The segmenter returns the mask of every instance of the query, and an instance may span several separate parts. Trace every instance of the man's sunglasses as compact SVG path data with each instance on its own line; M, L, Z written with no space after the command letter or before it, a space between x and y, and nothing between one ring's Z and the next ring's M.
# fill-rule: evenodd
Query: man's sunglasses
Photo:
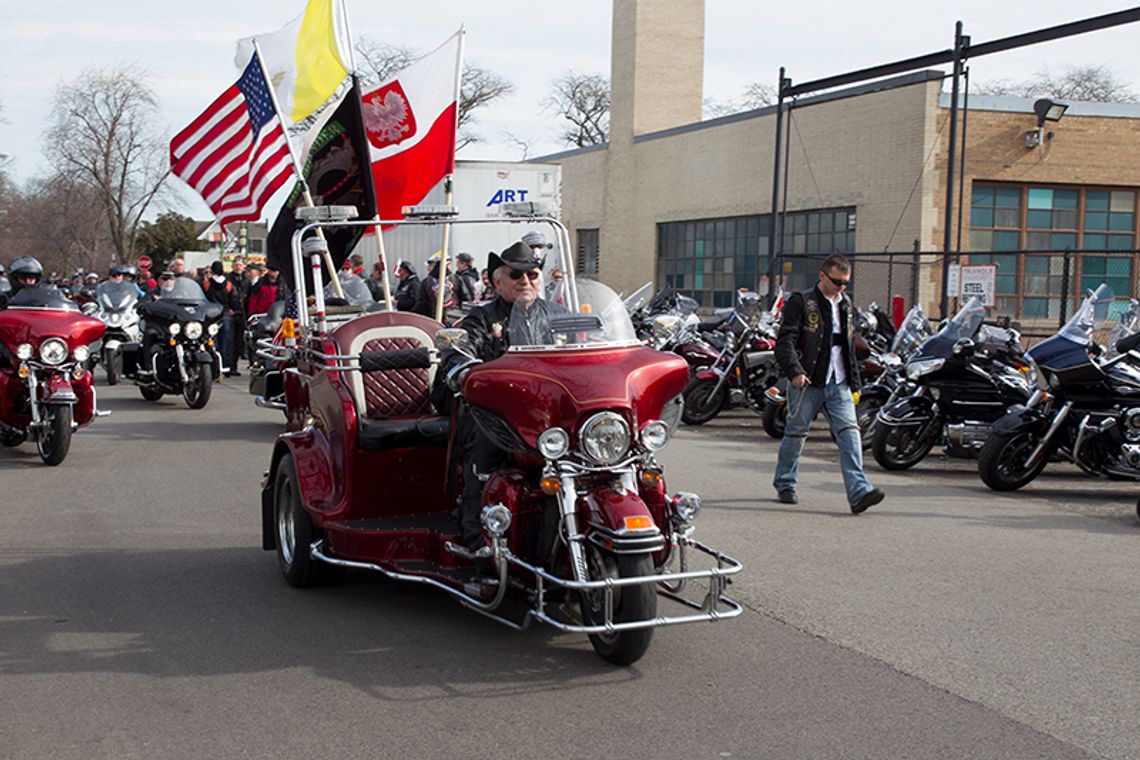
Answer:
M825 276L837 287L844 287L849 284L849 280L842 279L838 279L830 276L825 273Z
M509 274L510 278L517 281L522 278L524 274L526 275L529 280L537 280L540 274L538 270L529 270L525 271L515 270L511 270Z

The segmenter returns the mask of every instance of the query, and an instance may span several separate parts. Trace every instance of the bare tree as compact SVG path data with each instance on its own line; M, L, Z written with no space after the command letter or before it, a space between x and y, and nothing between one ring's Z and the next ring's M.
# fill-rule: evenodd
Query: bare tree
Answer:
M515 91L515 85L504 77L472 63L465 63L462 71L457 119L459 132L457 150L479 141L480 137L469 129L474 122L474 112ZM363 36L356 45L362 86L369 87L389 79L400 70L415 62L421 56L415 50L405 47L392 45Z
M1137 96L1130 88L1129 83L1123 80L1107 65L1069 66L1060 74L1054 74L1046 70L1036 73L1033 78L1023 81L998 80L970 86L973 93L988 95L1006 95L1027 98L1049 97L1057 99L1090 102L1137 102Z
M775 104L777 92L773 86L755 82L746 87L740 99L733 100L719 101L712 98L705 98L701 107L705 118L714 118L756 109Z
M504 130L503 135L506 141L518 148L523 152L519 161L526 161L532 145L533 140L519 136L508 130Z
M567 144L579 147L602 144L608 141L610 101L610 82L605 76L598 74L582 74L569 70L553 82L551 95L542 102L546 110L554 112L571 124L562 129L559 138Z
M85 70L75 81L57 87L52 110L54 116L46 134L44 152L61 182L76 189L91 189L102 208L116 260L126 260L132 253L139 223L169 174L166 140L159 137L155 130L158 111L156 98L139 73L129 67Z

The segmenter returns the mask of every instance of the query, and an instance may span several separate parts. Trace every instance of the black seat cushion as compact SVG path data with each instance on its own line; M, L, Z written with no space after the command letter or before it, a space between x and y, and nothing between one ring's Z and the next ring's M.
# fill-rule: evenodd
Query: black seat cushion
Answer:
M403 448L428 447L446 447L450 431L450 417L418 417L412 418L378 420L370 419L361 421L359 428L358 447L363 450L376 451Z

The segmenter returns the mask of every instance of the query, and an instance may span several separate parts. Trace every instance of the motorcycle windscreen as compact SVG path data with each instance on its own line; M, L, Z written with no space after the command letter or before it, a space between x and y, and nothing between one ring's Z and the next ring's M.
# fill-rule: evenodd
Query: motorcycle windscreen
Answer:
M951 355L954 344L963 339L972 338L981 326L985 316L986 308L977 296L970 298L962 307L936 334L925 341L918 350L914 358L930 357L943 358Z
M138 298L138 288L132 283L125 280L117 283L109 281L101 283L96 289L96 298L103 309L110 312L119 312L124 311L134 304Z
M1101 283L1096 289L1088 292L1074 315L1059 331L1058 335L1086 347L1091 343L1097 319L1103 319L1107 316L1109 307L1114 298L1113 290L1105 283Z
M516 298L509 322L510 351L544 349L548 350L574 346L593 345L627 345L639 342L626 305L613 290L600 282L584 280L579 282L577 287L579 310L575 314L556 300ZM541 289L540 280L535 280L529 286Z
M14 296L9 301L8 306L17 308L21 307L55 309L79 312L79 308L76 304L67 298L63 291L53 285L41 283L24 287Z

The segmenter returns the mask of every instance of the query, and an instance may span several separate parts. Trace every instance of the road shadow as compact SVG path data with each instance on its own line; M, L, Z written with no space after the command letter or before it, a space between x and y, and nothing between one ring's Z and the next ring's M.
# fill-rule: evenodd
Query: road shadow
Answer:
M594 654L583 636L567 635L539 625L521 634L464 609L441 592L359 574L327 587L302 590L289 587L278 574L273 554L255 549L229 548L201 550L57 554L6 552L0 566L0 673L13 675L92 672L143 674L162 678L263 672L303 667L352 686L378 700L426 701L458 697L501 698L615 682L639 680L638 669L610 667Z

